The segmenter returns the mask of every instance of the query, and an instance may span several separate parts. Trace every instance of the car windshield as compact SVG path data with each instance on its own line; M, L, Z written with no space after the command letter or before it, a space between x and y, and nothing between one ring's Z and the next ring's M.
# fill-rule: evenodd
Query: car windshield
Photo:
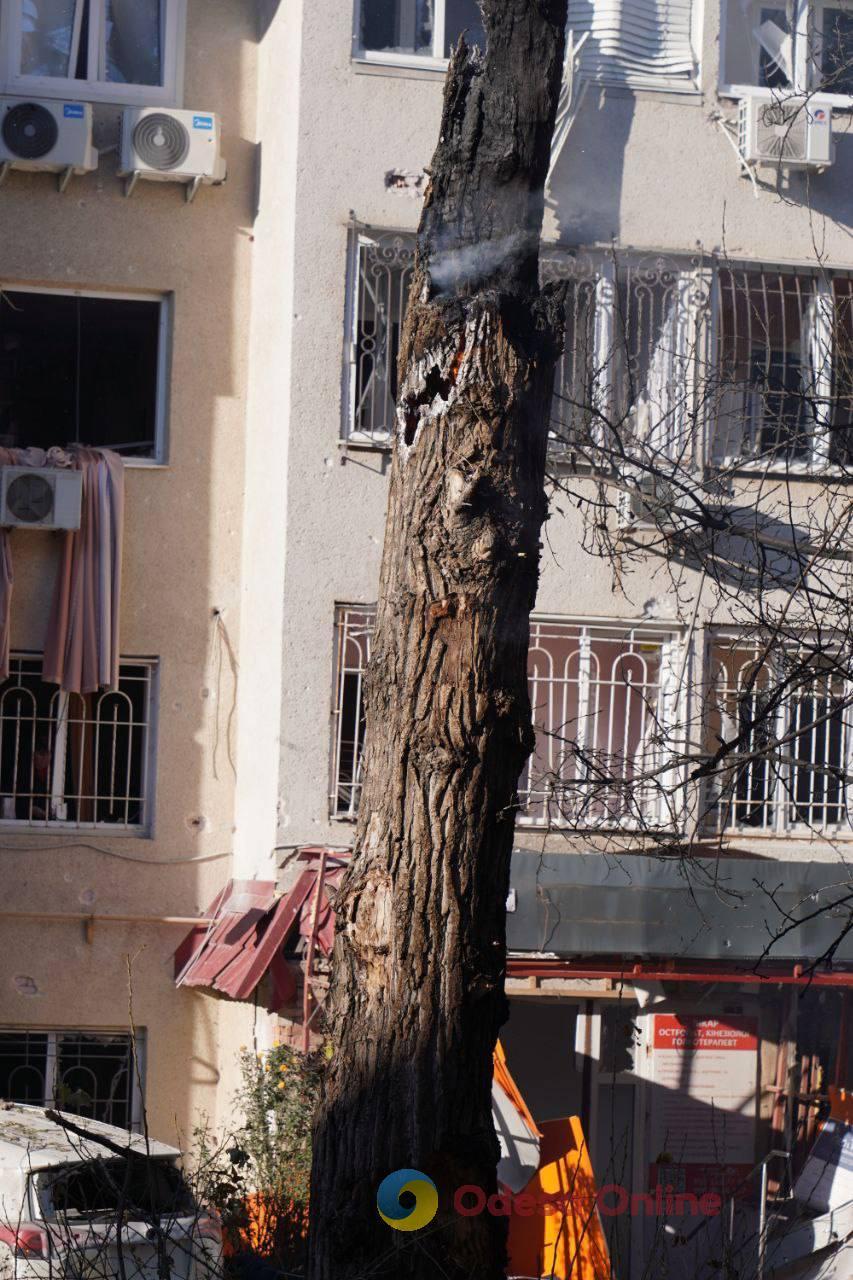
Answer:
M125 1220L189 1216L194 1210L192 1195L179 1169L169 1160L131 1156L127 1158L94 1159L81 1164L66 1166L39 1179L39 1190L45 1216L57 1218L79 1218L121 1213Z

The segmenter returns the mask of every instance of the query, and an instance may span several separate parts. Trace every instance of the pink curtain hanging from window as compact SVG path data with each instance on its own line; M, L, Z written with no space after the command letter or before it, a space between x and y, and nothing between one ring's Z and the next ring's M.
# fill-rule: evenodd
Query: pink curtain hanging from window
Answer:
M76 447L71 450L72 465L83 473L81 528L65 535L44 652L43 680L60 685L64 691L81 694L117 688L119 661L119 622L124 508L124 470L122 458L111 450ZM0 562L0 599L3 587L2 566Z

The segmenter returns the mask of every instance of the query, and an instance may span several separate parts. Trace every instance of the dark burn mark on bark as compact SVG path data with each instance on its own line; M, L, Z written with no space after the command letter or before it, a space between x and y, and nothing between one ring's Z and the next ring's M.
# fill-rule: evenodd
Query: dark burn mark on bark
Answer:
M404 433L405 444L411 448L422 420L422 410L432 406L437 397L446 403L456 377L444 377L438 366L434 365L427 375L422 391L416 396L408 396L404 403L405 422Z

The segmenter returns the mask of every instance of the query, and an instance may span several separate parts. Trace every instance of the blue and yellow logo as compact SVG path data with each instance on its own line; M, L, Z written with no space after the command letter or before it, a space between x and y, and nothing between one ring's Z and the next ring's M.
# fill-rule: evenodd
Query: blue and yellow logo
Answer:
M436 1186L430 1178L421 1172L411 1169L401 1169L387 1176L380 1184L377 1193L377 1209L383 1221L396 1230L407 1232L420 1230L432 1221L438 1210L438 1194ZM405 1193L415 1203L403 1205L402 1198Z

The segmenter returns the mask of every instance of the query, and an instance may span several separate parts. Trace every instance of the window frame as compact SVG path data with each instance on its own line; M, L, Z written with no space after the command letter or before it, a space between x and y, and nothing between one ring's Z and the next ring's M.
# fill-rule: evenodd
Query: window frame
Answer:
M824 8L838 7L829 0L795 0L793 31L793 82L789 89L731 82L726 77L725 53L728 39L729 9L738 0L723 0L720 9L719 61L718 92L720 96L738 99L757 97L772 100L788 97L807 96L811 104L827 106L835 110L853 110L853 94L841 94L816 88L811 82L815 78L812 55L812 41L821 39ZM819 22L813 23L812 13L819 14Z
M183 106L187 12L187 0L163 0L165 7L162 44L163 54L163 85L131 85L90 77L83 79L26 75L20 71L23 0L3 0L0 4L0 92L12 96L25 96L130 106L152 106L179 107ZM104 53L102 34L104 30L107 0L89 0L90 8L87 68L94 64L100 69Z
M0 818L0 832L20 833L37 831L46 835L66 836L72 833L97 832L118 839L153 839L155 832L156 794L160 693L160 659L152 656L141 657L122 654L119 661L119 667L129 666L144 667L147 671L145 734L145 746L141 762L142 776L142 809L141 820L138 824L124 826L118 823L73 821L54 818ZM13 650L9 660L41 661L43 655L37 651ZM61 759L63 763L67 750L67 721L61 721L62 713L60 709L55 721L63 735ZM70 697L57 688L58 708L62 705L61 699ZM52 778L58 767L55 757L52 762ZM54 798L52 783L51 803Z
M769 839L808 840L823 838L853 840L853 805L848 804L843 783L839 788L838 809L850 815L834 823L818 824L796 819L799 803L796 798L796 767L787 762L772 775L768 772L767 798L760 803L770 813L770 822L752 825L737 821L737 804L749 803L735 798L737 788L727 796L715 788L715 780L711 780L703 786L702 813L703 834L719 839L738 842ZM755 653L755 645L730 628L709 628L705 638L704 715L702 725L702 739L709 740L708 714L717 710L723 703L715 701L721 694L728 698L738 690L727 683L722 689L717 684L720 652L743 659L741 667L747 664ZM798 714L796 707L798 699L788 691L775 712L774 735L790 736ZM841 755L853 772L853 723L844 720L845 731L840 745ZM772 652L765 658L772 677L777 668L776 658ZM842 698L853 696L853 681L846 681ZM813 686L805 686L800 692L799 701L806 701ZM837 803L823 799L823 807ZM733 814L729 821L725 821L727 811ZM740 648L736 647L739 639L744 640Z
M781 449L777 461L766 453L755 458L717 452L716 439L723 418L719 410L711 410L703 454L707 465L748 473L760 472L769 476L782 473L804 480L823 480L844 471L831 457L832 421L836 396L833 389L836 358L835 297L833 284L836 279L850 280L850 296L853 300L853 271L837 268L816 269L814 264L756 262L752 260L729 260L722 262L716 259L713 266L710 368L719 376L721 355L719 316L723 272L736 271L740 276L772 274L814 281L811 302L802 315L801 352L815 343L815 350L828 343L830 354L828 362L815 377L817 388L814 401L828 406L825 423L816 429L814 421L810 423L808 456L800 459L785 456ZM808 363L799 356L801 371L808 372Z
M63 297L77 297L108 301L146 302L159 307L158 325L157 385L155 389L155 424L153 452L151 458L129 457L123 458L125 469L133 468L148 469L168 466L169 422L171 395L171 372L174 325L174 295L170 293L151 293L114 290L75 288L47 285L32 285L27 282L0 278L0 294L4 291ZM107 444L97 445L91 447L110 448Z
M446 0L435 0L433 42L433 54L408 53L365 49L360 42L361 17L364 0L355 0L353 10L352 58L354 62L375 64L417 70L429 69L441 73L445 73L449 65L449 58L435 53L435 49L443 49L445 36L445 12Z
M580 650L586 644L585 676L579 665L578 699L585 680L587 698L594 685L590 678L592 643L609 644L623 640L626 651L635 656L642 651L634 646L653 644L657 652L659 670L655 687L659 710L666 715L673 745L682 744L688 721L688 699L686 690L676 678L686 667L691 639L680 624L667 621L656 623L633 619L586 618L549 614L536 614L531 617L531 654L542 631L565 628L565 643L576 639ZM354 709L359 727L364 722L363 680L372 651L373 632L366 633L365 619L375 624L377 605L339 602L335 603L329 763L329 820L348 824L356 820L361 790L360 756L353 755L352 778L343 780L341 772L344 713L344 681L347 674L357 679L357 696ZM546 809L545 819L525 814L534 753L526 764L518 788L519 803L515 818L516 826L527 830L560 830L571 824L554 818ZM631 821L591 821L580 824L585 831L597 833L617 831L627 834L641 829ZM673 814L664 814L659 792L653 796L649 820L658 829L673 830L684 825L673 820ZM350 619L354 629L366 634L355 638L365 658L359 667L343 667L345 646L351 641ZM670 771L662 764L665 789L686 778L685 766L676 764ZM578 715L579 737L581 741L590 716L588 707ZM528 681L531 692L545 683L528 669ZM341 806L340 795L349 790L349 804ZM536 706L534 700L532 720L536 721ZM578 789L583 788L583 780L575 780ZM564 676L555 683L570 683ZM605 679L600 688L610 687Z
M127 1131L131 1133L143 1132L146 1078L147 1072L147 1028L137 1027L132 1035L124 1028L61 1027L35 1025L25 1026L2 1023L0 1027L0 1035L47 1036L46 1057L46 1066L56 1068L58 1064L57 1042L63 1038L81 1039L87 1037L104 1041L118 1037L124 1037L128 1042L130 1124ZM49 1107L56 1105L55 1088L56 1082L55 1075L52 1081L45 1080L45 1099L43 1105Z

